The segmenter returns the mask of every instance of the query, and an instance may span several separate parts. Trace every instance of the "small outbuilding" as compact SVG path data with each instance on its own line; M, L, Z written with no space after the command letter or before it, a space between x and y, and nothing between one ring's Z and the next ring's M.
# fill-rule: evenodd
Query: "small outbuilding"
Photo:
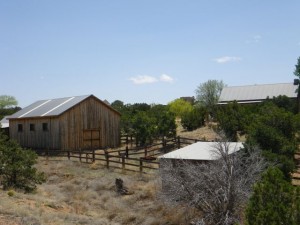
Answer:
M265 100L269 97L270 98L281 96L286 96L291 99L297 100L297 91L298 85L294 85L293 83L278 83L276 84L251 85L244 86L240 86L224 87L221 93L218 104L222 105L223 104L227 104L230 102L236 101L241 104L250 103L257 103L261 102Z
M165 160L170 160L173 162L184 160L186 161L190 161L191 163L196 162L207 162L212 160L216 160L216 156L217 155L213 154L213 151L216 147L217 142L197 142L179 149L160 156L161 162ZM228 154L231 154L236 152L243 148L243 143L241 142L226 142L226 146L228 146Z
M52 149L73 150L96 149L106 147L115 147L120 145L120 113L115 110L111 106L92 95L79 96L44 100L38 101L26 107L9 117L9 126L10 138L19 142L22 147L37 149Z
M199 142L192 144L174 151L170 152L159 157L160 165L160 174L162 182L162 190L170 190L178 185L177 181L186 178L186 169L189 167L193 169L198 168L192 166L203 166L208 165L216 160L220 159L223 152L227 155L233 154L237 152L243 148L243 143L239 142ZM197 173L201 171L196 171Z

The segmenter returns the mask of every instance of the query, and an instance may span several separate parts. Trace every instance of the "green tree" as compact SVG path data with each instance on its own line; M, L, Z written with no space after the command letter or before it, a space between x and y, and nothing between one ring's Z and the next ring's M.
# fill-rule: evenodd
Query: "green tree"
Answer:
M130 108L133 113L136 113L140 111L145 111L145 112L151 109L151 105L150 105L146 103L136 103L132 105L131 104L129 108Z
M223 131L227 138L232 141L237 141L238 139L238 133L243 134L245 134L246 127L248 123L249 118L251 114L249 115L247 110L242 106L236 102L233 102L226 105L223 105L218 108L216 115L217 119L219 123L219 129Z
M0 134L0 172L1 182L3 185L4 189L13 188L22 189L28 192L32 191L36 188L36 184L40 184L46 180L43 173L38 172L34 165L37 161L37 154L30 150L25 150L21 148L17 142L10 140L2 134Z
M5 116L14 114L16 112L22 109L19 107L12 107L10 108L6 108L0 109L0 120Z
M296 66L295 64L295 68L294 75L297 76L300 80L300 57L298 57L297 62Z
M249 201L246 211L246 219L248 225L279 225L283 224L296 225L300 224L300 210L299 212L300 201L299 203L300 195L299 188L294 188L289 181L284 180L284 175L278 168L274 168L270 167L263 175L261 181L254 185L254 192Z
M0 95L0 109L8 108L10 107L17 106L18 104L17 99L16 101L15 97L7 95Z
M202 107L195 107L191 110L193 111L188 112L182 116L181 123L184 129L191 131L196 129L204 125L205 114L206 112L204 108Z
M192 111L193 107L190 103L182 99L177 99L169 103L168 104L168 105L170 112L174 113L176 116L182 118L183 115Z
M112 103L112 107L121 113L121 122L120 120L121 127L121 131L123 134L127 134L132 135L133 133L133 120L135 116L138 112L142 111L146 112L150 110L151 106L145 103L125 104L121 101L119 100L117 100Z
M207 109L209 115L214 116L214 113L215 107L218 102L221 92L225 85L223 82L223 81L212 80L208 80L208 81L199 85L196 90L196 99L198 103L199 104Z
M122 113L124 107L124 103L123 102L119 100L115 100L115 101L111 103L111 106L116 110L121 113Z
M167 106L163 105L148 105L144 103L137 103L132 105L130 104L124 105L120 107L121 111L121 130L123 134L133 135L136 139L137 145L143 145L151 143L155 139L162 136L169 137L176 136L176 130L175 115L171 112ZM114 108L117 105L121 106L121 104L114 104Z
M298 112L300 112L300 56L297 60L297 64L295 65L295 69L294 74L297 78L298 76L298 79L295 79L294 82L295 85L298 85L298 87L296 91L297 92L298 100Z
M296 131L295 117L292 113L285 110L276 106L270 102L266 102L261 108L258 114L253 117L252 122L248 129L248 136L247 141L250 143L254 143L259 145L264 151L264 155L270 160L278 164L281 169L288 179L294 168L294 163L293 158L294 154L297 149L297 142L295 137Z
M156 128L156 137L172 137L176 136L176 128L175 115L171 112L169 111L167 106L163 105L153 105L149 111L149 116L153 117L155 118Z
M10 115L20 110L22 108L18 107L17 106L18 102L17 101L15 98L16 97L5 95L0 95L0 120L5 116Z
M291 99L288 97L284 95L281 95L279 96L271 98L273 99L267 98L266 102L267 101L273 102L276 106L277 106L295 114L297 113L297 102L295 100Z
M153 139L153 135L154 137L156 132L155 119L154 121L153 117L149 117L146 112L142 111L139 111L133 118L133 125L132 123L133 132L135 136L136 140L136 144L142 146L146 145L151 143Z

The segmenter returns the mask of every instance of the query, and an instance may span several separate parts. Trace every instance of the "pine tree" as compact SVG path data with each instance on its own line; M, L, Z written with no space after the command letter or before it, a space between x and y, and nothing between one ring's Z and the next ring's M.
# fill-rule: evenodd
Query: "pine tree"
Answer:
M300 224L299 215L299 201L300 195L299 189L294 188L291 183L285 180L283 173L279 169L275 167L276 168L270 168L264 173L261 181L257 183L254 187L254 192L250 199L248 206L246 210L246 217L248 225L279 225L283 224L296 225Z
M0 175L1 181L4 189L13 188L22 189L28 192L32 191L36 188L36 184L40 184L46 180L43 173L38 172L34 165L37 161L37 154L30 150L24 150L16 141L10 140L4 135L0 133Z

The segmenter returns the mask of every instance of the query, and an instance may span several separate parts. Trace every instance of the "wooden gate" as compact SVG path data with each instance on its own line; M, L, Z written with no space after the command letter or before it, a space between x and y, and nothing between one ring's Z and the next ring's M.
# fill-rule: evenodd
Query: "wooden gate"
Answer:
M86 129L88 130L83 130L83 143L84 149L99 149L101 147L100 134L100 130L96 129Z

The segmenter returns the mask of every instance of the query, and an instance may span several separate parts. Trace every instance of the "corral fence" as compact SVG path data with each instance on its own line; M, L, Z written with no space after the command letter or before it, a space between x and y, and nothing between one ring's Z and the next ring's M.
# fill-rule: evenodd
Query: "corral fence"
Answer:
M158 156L162 155L166 153L193 143L204 140L186 138L180 137L172 138L168 139L164 138L150 145L144 146L134 146L134 138L128 137L122 137L124 147L116 149L112 149L106 148L102 149L82 150L52 150L48 149L42 150L37 150L37 153L46 157L47 160L51 159L51 156L56 156L65 157L70 160L74 160L79 161L83 163L99 163L107 168L111 168L137 172L146 173L150 173L156 171L159 167L159 163Z

